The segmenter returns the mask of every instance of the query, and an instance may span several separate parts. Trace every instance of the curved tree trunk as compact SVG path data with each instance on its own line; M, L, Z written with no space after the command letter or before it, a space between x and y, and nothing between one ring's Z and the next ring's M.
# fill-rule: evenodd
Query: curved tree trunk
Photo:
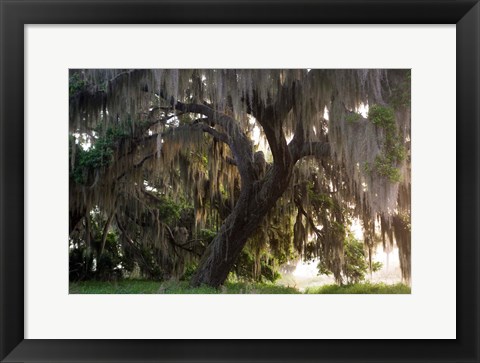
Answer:
M201 260L198 268L191 281L191 286L198 286L204 284L215 287L217 287L223 284L246 243L249 237L251 237L260 223L266 215L274 206L276 202L284 192L288 185L291 174L291 170L287 170L282 173L272 171L260 182L256 182L248 187L242 188L239 199L236 204L234 209L224 222L217 235L207 248Z
M292 90L285 88L280 92L278 101L275 107L271 106L267 107L259 100L253 99L252 112L264 130L273 158L273 164L263 179L258 180L253 163L251 143L240 128L235 120L228 116L218 113L201 105L188 105L177 103L176 108L185 111L201 113L215 120L229 131L229 135L221 136L222 141L228 144L235 158L241 177L241 193L233 211L224 222L216 236L203 255L198 268L191 281L191 286L198 286L204 284L217 287L223 284L246 243L266 215L274 206L277 201L283 194L289 184L296 161L307 155L313 155L328 154L328 144L324 143L317 145L309 144L305 145L302 123L298 122L294 138L288 145L280 121L284 118L291 108L294 101ZM213 134L211 130L206 130Z

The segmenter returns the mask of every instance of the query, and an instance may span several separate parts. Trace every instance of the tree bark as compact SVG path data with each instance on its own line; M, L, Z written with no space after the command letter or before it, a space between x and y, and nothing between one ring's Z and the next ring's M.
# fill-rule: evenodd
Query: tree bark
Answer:
M80 210L70 208L69 213L69 237L75 229L78 224L81 220L81 219L85 217L87 211L83 210L79 211ZM72 181L69 182L72 183Z
M238 200L231 214L226 218L217 235L207 248L201 260L198 268L191 281L191 286L198 286L203 284L218 287L224 283L235 262L248 239L255 231L262 220L283 194L289 185L295 163L302 157L313 155L318 158L330 157L329 144L318 142L298 148L295 143L291 143L288 148L283 148L284 155L281 162L275 163L269 170L263 179L243 187Z
M294 83L285 87L279 93L277 101L267 106L254 95L250 110L262 127L269 144L273 157L273 164L261 181L255 172L252 146L249 140L234 119L205 105L189 104L171 101L172 106L183 112L198 113L206 116L211 120L215 120L223 129L228 130L228 134L222 134L207 125L203 125L202 130L220 139L230 147L241 177L241 190L239 198L232 212L225 220L216 236L207 248L201 259L197 270L190 282L192 286L198 286L204 284L217 287L223 284L247 241L267 214L272 208L288 187L296 161L305 156L314 154L318 156L328 153L329 147L323 143L304 145L304 134L301 120L297 120L297 128L294 139L288 145L281 123L295 103L295 98L302 88Z
M204 284L215 287L218 287L224 283L234 264L248 239L254 232L267 213L273 208L276 202L284 192L288 185L292 174L290 169L280 174L273 169L261 182L257 182L246 188L243 188L234 209L224 222L217 235L207 248L201 260L198 268L191 281L191 286L198 286Z

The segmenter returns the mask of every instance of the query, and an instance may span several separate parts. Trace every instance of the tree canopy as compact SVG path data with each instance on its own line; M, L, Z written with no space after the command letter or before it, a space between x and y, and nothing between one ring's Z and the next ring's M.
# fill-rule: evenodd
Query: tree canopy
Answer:
M292 69L288 70L182 69L72 69L69 76L70 246L77 253L70 259L70 273L79 278L86 265L111 266L110 270L133 271L135 264L144 275L161 279L189 276L192 286L203 284L219 287L231 273L256 279L274 279L279 264L298 256L305 259L319 258L323 269L332 273L339 284L351 275L344 251L353 220L361 224L369 267L377 244L398 245L403 280L410 282L410 190L410 71L398 69Z

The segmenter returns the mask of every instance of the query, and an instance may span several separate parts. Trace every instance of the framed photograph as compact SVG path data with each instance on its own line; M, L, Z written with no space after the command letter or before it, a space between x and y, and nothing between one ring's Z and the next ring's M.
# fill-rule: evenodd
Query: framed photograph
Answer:
M477 1L302 1L298 2L120 1L2 1L1 82L0 244L1 260L0 360L5 362L186 361L266 362L287 361L479 362L479 229L479 156L480 6Z

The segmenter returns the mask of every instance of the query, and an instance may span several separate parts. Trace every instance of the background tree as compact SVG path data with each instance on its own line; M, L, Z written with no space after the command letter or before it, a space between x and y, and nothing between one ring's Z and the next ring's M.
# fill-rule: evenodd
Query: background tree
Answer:
M341 278L337 279L337 283L341 285L345 282L348 284L355 284L364 281L368 272L375 272L380 270L383 265L379 262L369 262L372 264L369 266L365 257L365 247L363 243L355 238L351 233L347 233L344 243L344 254ZM324 266L326 265L322 260L318 265L319 275L330 275L333 273Z
M361 219L370 260L378 231L384 244L398 244L403 278L410 281L410 73L406 70L143 70L70 70L70 232L82 235L82 242L99 260L104 253L109 231L113 228L118 231L121 248L143 266L155 265L161 278L179 277L192 265L191 285L221 286L231 271L247 265L255 279L296 252L306 258L319 256L338 281L345 267L343 250L347 227L353 218ZM100 247L95 250L92 246L91 210L98 207L104 219ZM368 118L359 114L362 107L369 107Z

